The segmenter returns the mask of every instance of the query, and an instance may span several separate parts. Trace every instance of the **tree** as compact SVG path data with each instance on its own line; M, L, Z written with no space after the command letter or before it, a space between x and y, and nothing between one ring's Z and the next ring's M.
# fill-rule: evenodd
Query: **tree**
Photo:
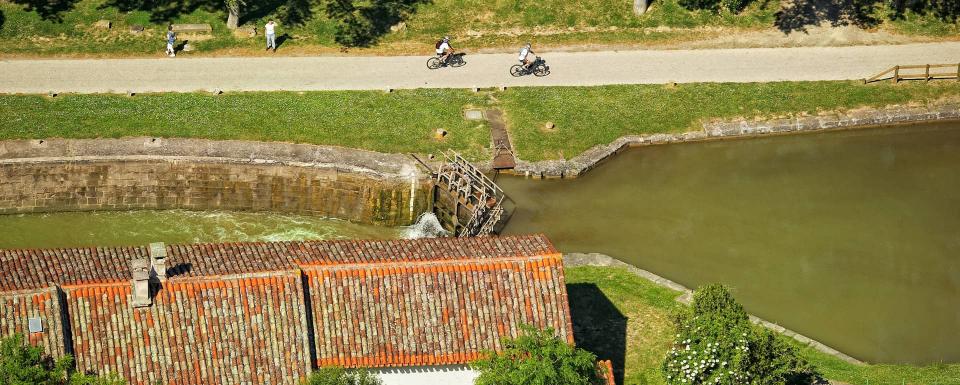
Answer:
M14 335L0 340L0 384L22 385L121 385L126 382L114 374L102 377L91 374L78 374L73 371L74 363L73 358L69 355L56 359L44 354L42 347L27 345L24 341L22 335Z
M595 385L603 383L602 376L598 371L595 355L582 349L576 348L557 337L552 329L539 330L531 326L521 325L521 336L515 339L505 339L501 342L504 348L501 352L487 352L485 358L476 361L471 365L481 373L474 383L478 385Z
M303 381L303 385L382 385L382 381L374 374L364 369L347 371L339 367L324 367L312 373L307 379Z
M228 14L227 25L228 29L234 29L238 28L241 7L245 6L246 4L245 0L225 0L226 8L227 6Z
M813 367L802 358L795 347L779 336L764 328L752 324L747 313L724 286L716 284L702 287L695 292L691 309L678 312L673 319L678 331L675 341L662 366L662 370L668 382L673 385L726 384L810 384L817 375Z

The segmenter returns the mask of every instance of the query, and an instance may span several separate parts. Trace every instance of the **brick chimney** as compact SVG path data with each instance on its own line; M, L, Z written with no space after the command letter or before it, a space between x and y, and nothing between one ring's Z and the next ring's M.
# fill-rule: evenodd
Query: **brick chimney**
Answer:
M155 243L150 243L148 251L150 256L151 276L151 280L158 281L166 280L167 277L166 272L166 257L167 255L164 242L157 242Z
M130 266L133 278L132 303L133 307L145 307L153 305L150 295L150 278L151 274L150 261L144 258L130 260Z

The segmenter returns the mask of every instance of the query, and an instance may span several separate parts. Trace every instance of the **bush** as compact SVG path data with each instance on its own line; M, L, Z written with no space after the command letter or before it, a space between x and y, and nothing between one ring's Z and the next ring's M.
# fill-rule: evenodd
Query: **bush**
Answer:
M809 384L816 374L812 367L800 356L796 348L781 337L761 327L753 325L744 309L723 285L709 285L700 288L695 292L691 309L676 313L674 321L678 330L673 348L669 352L662 366L662 370L669 384L680 385L713 384Z
M73 372L74 364L73 358L69 355L56 359L46 355L41 347L26 345L22 335L14 335L0 340L0 384L9 385L120 385L125 384L124 380L114 374L102 377L90 374L78 374Z
M351 371L347 371L339 367L325 367L314 372L302 383L305 385L381 385L382 381L374 374L364 369L360 369Z
M521 325L521 336L515 339L506 339L502 340L503 352L487 352L486 358L474 362L472 366L481 373L474 385L596 385L604 383L599 372L595 355L585 350L576 348L557 338L552 329L539 330L530 326Z

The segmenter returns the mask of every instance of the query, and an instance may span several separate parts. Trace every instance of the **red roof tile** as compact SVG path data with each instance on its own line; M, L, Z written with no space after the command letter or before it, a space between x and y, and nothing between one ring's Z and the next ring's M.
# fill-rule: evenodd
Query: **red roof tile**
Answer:
M249 381L256 383L289 383L288 378L301 378L308 373L310 356L303 290L299 272L276 272L265 276L247 277L242 276L168 281L153 299L153 306L136 309L130 305L132 285L124 284L68 288L70 322L72 327L74 352L79 370L91 370L102 373L116 372L136 384L152 384L158 380L165 384L238 383Z
M0 277L0 300L29 304L24 312L56 309L61 298L65 298L69 331L61 330L59 336L72 335L72 343L64 348L75 353L79 369L103 373L115 371L135 383L295 383L314 365L382 367L468 363L486 351L499 349L501 337L516 336L521 323L552 328L572 343L572 332L561 258L544 235L474 239L445 238L428 240L299 242L176 245L167 247L168 278L156 293L150 308L132 308L128 259L148 255L143 247L39 250L0 250L0 271L11 272ZM65 294L42 300L24 302L9 289L35 288L52 282L62 284ZM9 321L0 324L0 335L7 335L20 329Z
M49 287L36 290L0 293L0 336L7 336L15 334L24 335L32 344L44 347L45 351L57 357L61 356L67 352L64 329L65 321L65 315L60 291L55 287ZM36 333L29 333L28 320L35 317L41 320L43 331Z

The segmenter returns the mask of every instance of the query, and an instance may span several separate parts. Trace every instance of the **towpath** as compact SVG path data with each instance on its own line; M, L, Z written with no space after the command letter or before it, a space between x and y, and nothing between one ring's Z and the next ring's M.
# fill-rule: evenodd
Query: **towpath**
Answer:
M656 84L670 82L743 82L839 80L864 78L897 64L960 63L960 42L944 43L866 46L653 51L556 52L543 54L551 68L551 75L542 78L528 77L512 78L507 69L515 63L516 53L466 55L465 67L430 70L425 67L427 56L375 57L341 57L191 58L50 60L0 60L0 93L45 93L49 91L87 93L118 92L183 92L218 89L226 91L258 91L357 90L395 88L456 88L541 85L548 86L578 86L616 84Z

